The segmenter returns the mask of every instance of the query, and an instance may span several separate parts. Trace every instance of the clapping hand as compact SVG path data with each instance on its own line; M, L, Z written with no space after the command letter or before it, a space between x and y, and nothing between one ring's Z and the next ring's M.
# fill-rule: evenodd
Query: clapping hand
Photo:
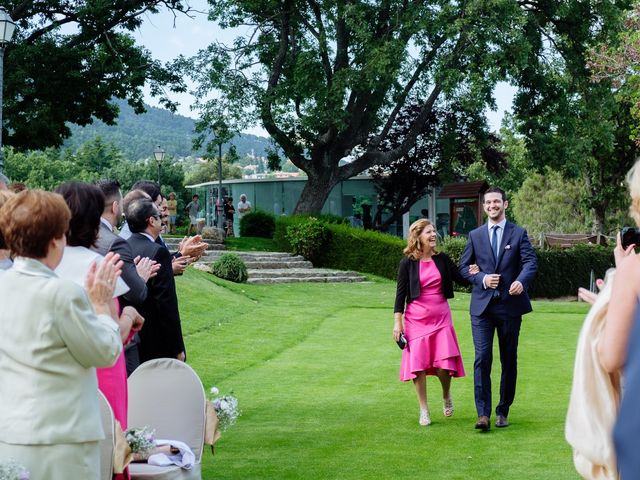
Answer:
M593 305L597 299L598 293L593 292L585 288L580 287L578 291L578 298L591 305ZM599 291L604 287L604 281L601 279L596 279L596 285Z
M108 312L108 306L114 294L117 279L121 274L123 264L118 253L109 252L98 266L94 261L90 267L85 280L85 287L91 302L97 310L102 307L106 306Z
M160 268L160 264L156 261L152 260L148 257L140 258L142 257L138 256L134 258L134 262L138 275L142 278L145 283L151 278L156 276Z
M207 243L202 241L202 235L196 235L191 237L184 237L180 243L178 249L181 254L185 257L190 257L196 260L201 256L208 247Z

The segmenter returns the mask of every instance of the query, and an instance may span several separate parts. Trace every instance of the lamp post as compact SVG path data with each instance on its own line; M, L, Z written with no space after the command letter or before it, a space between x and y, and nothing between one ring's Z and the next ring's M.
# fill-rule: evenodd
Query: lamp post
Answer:
M154 157L156 161L158 170L158 186L161 186L161 163L164 158L165 154L165 150L163 149L158 145L154 151Z
M3 70L5 45L9 42L13 35L16 25L7 12L4 7L0 7L0 173L3 173L4 169L4 158L2 146L2 127L3 123L2 119L3 91Z
M221 191L222 193L222 143L220 138L218 144L218 175L219 179L218 184L217 207L216 209L217 215L217 228L223 228L221 222L223 209Z

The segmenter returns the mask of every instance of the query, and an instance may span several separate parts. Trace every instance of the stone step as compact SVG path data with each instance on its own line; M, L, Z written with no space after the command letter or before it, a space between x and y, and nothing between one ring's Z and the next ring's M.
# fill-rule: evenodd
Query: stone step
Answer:
M243 260L248 270L249 269L284 269L307 268L314 268L311 262L303 260L288 260L258 259L253 259L249 260L243 257ZM217 257L213 258L203 256L198 262L212 265L217 259Z
M170 237L168 238L163 236L163 240L168 246L177 247L181 241L182 241L183 237ZM207 239L203 239L203 242L208 243L210 247L209 248L215 247L218 246L222 246L224 249L224 244L222 243Z
M304 257L300 256L295 256L289 253L285 252L273 252L251 251L242 251L228 250L227 252L207 251L204 253L210 256L218 256L224 253L233 253L237 255L241 258L253 258L258 257L262 258L285 259L300 259L304 260Z
M350 271L344 271L316 268L286 268L284 269L248 269L249 278L290 278L294 277L301 278L324 277L331 278L346 277L362 279L362 276L356 272Z
M305 282L314 283L333 283L362 282L364 279L360 277L334 276L330 277L320 276L318 277L289 277L267 278L257 277L259 278L249 278L246 283L255 284L269 284L292 283L301 283Z

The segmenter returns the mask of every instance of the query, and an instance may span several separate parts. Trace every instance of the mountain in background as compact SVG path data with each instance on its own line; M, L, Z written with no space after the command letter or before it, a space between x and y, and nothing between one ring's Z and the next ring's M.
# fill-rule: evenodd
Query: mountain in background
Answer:
M195 120L191 118L172 113L166 110L146 105L147 113L136 115L131 107L123 100L114 100L120 109L117 125L109 126L101 121L94 119L94 123L83 127L73 124L68 124L73 134L70 138L66 140L63 147L75 150L83 144L99 136L103 141L114 144L129 160L137 160L151 157L155 148L159 145L165 150L166 154L175 158L181 158L191 156L203 156L204 149L195 152L192 147L192 140L195 136L194 130ZM269 138L246 134L241 134L233 139L230 143L234 145L240 158L253 154L257 156L266 156L265 150L270 144ZM223 155L228 149L230 144L223 144Z

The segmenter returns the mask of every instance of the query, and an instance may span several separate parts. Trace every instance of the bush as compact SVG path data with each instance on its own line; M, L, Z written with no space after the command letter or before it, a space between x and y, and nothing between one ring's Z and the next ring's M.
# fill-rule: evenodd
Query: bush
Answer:
M438 243L438 248L449 256L457 266L466 246L467 240L465 237L458 237L446 236L443 240Z
M309 217L302 222L288 226L286 229L286 236L287 240L291 246L291 251L297 255L301 255L315 265L319 263L322 254L329 236L327 226L317 218Z
M538 298L552 298L564 296L577 296L578 287L588 287L592 270L596 278L604 278L607 269L614 266L613 250L609 247L586 244L581 244L568 249L536 250L538 258L538 271L536 277L530 286L529 291L530 296Z
M273 238L275 227L275 216L265 211L257 210L257 211L246 213L240 220L240 235L244 237L248 237Z
M247 267L240 257L233 253L226 253L221 255L219 259L212 265L212 273L218 277L227 280L238 283L242 283L246 281L248 277Z
M369 273L395 280L399 263L403 256L402 251L406 245L405 241L398 237L369 230L363 230L340 224L325 224L328 234L326 241L313 265ZM535 298L554 298L568 296L577 296L578 287L588 287L591 270L597 278L604 278L605 271L614 265L613 255L611 248L586 244L567 249L536 250L538 261L538 273L529 288L529 295ZM309 217L299 216L281 217L277 220L274 240L278 248L284 251L293 251L290 242L286 236L286 229L306 222ZM466 238L447 237L439 244L440 250L449 255L457 265L466 244Z

